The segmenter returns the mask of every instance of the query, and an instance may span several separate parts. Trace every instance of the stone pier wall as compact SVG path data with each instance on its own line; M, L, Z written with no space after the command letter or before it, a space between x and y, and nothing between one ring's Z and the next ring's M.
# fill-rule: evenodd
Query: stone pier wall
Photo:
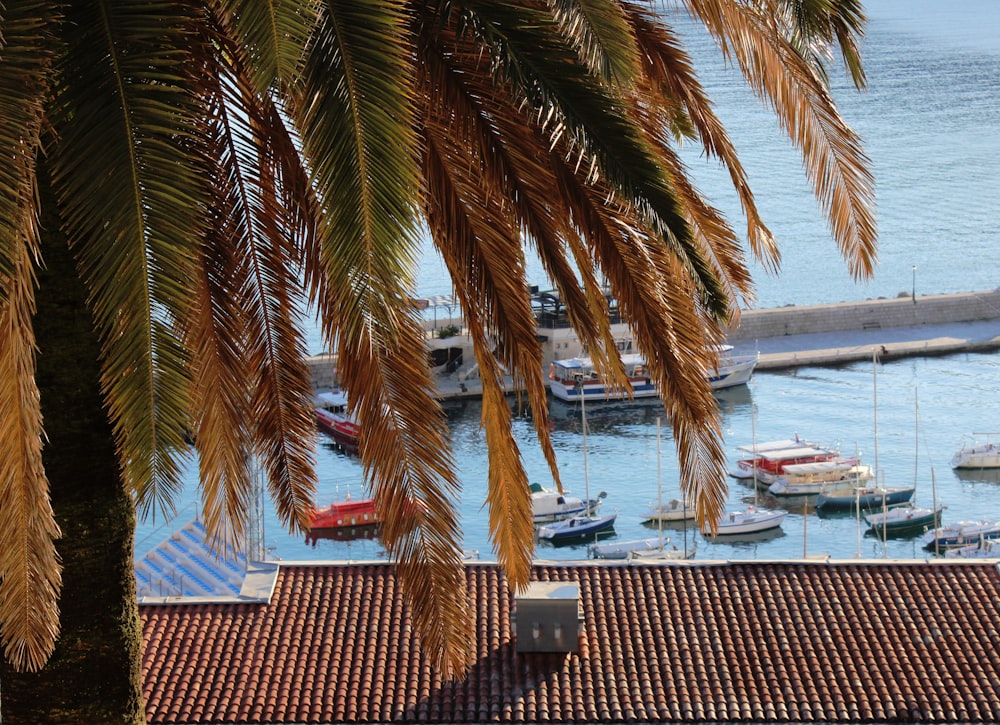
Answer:
M916 303L910 295L895 298L810 306L789 306L780 308L744 311L738 324L728 334L729 341L744 341L793 335L854 330L868 330L996 319L1000 318L1000 291L993 291L916 297Z

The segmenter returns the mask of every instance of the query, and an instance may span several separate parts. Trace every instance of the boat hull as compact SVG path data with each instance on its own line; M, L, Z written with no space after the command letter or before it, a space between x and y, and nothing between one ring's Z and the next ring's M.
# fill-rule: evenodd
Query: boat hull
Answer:
M605 516L577 516L538 528L538 537L554 543L578 540L613 530L616 518L615 514Z
M644 523L670 522L690 520L695 518L695 507L686 505L684 501L679 499L673 499L661 505L652 504L647 511Z
M702 531L703 535L722 537L745 534L752 534L780 527L787 513L783 511L775 511L754 508L746 511L731 512L725 516L717 524L714 536L707 527Z
M985 469L1000 468L1000 444L987 444L961 450L954 455L951 461L952 468L959 469Z
M986 521L978 522L959 522L945 527L937 528L927 532L921 540L925 549L959 547L977 544L984 541L1000 539L1000 522Z
M865 517L869 527L869 532L881 536L900 536L920 533L940 525L943 507L939 507L937 510L912 508L891 510L884 513L874 513Z
M324 508L313 510L310 515L310 529L338 529L368 526L380 523L380 519L373 499L361 499L349 501L336 502Z
M874 489L865 487L860 493L850 490L842 492L825 492L818 495L816 502L817 509L848 510L859 507L863 510L871 510L905 503L911 499L915 492L915 487L904 487L885 489Z

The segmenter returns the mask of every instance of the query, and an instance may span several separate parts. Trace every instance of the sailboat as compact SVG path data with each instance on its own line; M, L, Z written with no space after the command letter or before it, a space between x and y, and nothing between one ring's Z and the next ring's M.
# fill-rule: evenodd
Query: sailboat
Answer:
M852 488L839 488L819 493L816 502L816 509L820 512L837 509L874 510L882 509L909 501L915 493L915 486L902 486L886 487L884 481L879 485L878 437L877 352L873 352L873 407L875 459L873 468L874 476L872 482Z
M945 506L936 504L936 492L931 508L915 506L911 501L891 507L884 506L883 511L865 515L865 519L869 526L869 532L878 535L884 539L891 536L904 536L918 534L940 525L941 517ZM915 449L914 472L914 491L916 487L919 467L919 407L915 394ZM936 491L933 466L931 470L932 488Z
M613 530L617 514L598 515L588 511L538 528L538 537L555 543L572 541L596 536ZM585 405L585 396L580 397L581 408L582 432L585 488L585 500L590 501L587 437L587 423Z
M714 536L723 537L756 533L780 527L786 516L786 512L759 508L757 504L759 485L757 470L757 458L754 458L752 472L754 495L754 504L742 510L726 512L716 524L716 530ZM754 445L756 444L755 419L755 406L751 405L751 414L752 434ZM702 535L707 536L713 536L709 523L706 521L702 529Z
M675 546L671 549L666 549L662 527L663 519L659 519L659 528L658 537L630 541L612 542L596 544L591 547L591 552L595 558L604 559L626 559L649 562L663 560L687 559L693 557L695 552L693 547L690 551L686 548L680 550ZM657 454L658 510L662 509L661 439L660 426L660 419L657 418Z

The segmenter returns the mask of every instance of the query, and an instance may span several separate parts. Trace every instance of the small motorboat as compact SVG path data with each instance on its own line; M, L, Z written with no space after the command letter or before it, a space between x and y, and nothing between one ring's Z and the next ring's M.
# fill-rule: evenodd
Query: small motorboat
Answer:
M931 530L925 533L921 540L925 549L934 550L940 548L946 548L973 545L981 542L1000 538L1000 521L980 520L978 521L961 521Z
M989 435L1000 436L1000 433L988 434L976 433L975 436L986 435L986 441L982 443L976 442L969 446L964 445L960 450L955 453L951 460L951 466L955 469L977 469L1000 468L1000 444L989 440Z
M946 507L942 505L932 508L916 507L910 502L892 507L883 512L875 512L865 515L865 520L868 524L870 532L882 536L889 537L921 533L940 525L942 513Z
M310 515L310 529L331 529L361 527L380 523L381 519L376 509L374 499L369 498L361 499L348 499L332 503L328 506L320 509L314 509Z
M723 537L733 535L754 533L780 527L786 515L786 512L759 508L755 506L749 506L743 510L728 512L717 522L715 536ZM704 536L713 536L710 527L706 524L701 531Z
M583 515L575 516L543 526L538 528L538 537L555 543L583 539L612 531L618 514L610 514L608 515Z

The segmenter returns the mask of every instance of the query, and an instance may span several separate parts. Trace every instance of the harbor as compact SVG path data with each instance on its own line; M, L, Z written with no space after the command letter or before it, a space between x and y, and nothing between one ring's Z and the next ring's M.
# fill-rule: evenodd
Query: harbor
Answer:
M996 410L1000 409L1000 361L993 352L1000 325L995 319L895 328L843 330L733 342L735 346L750 345L760 353L760 365L748 384L717 391L726 449L734 466L743 445L799 435L876 465L872 354L886 348L878 365L878 468L880 481L916 483L915 502L921 505L944 504L943 523L1000 515L1000 472L993 470L952 470L948 461L976 430L996 430ZM663 429L661 472L664 499L677 497L678 468L668 424L658 399L588 406L588 472L591 495L605 494L602 509L618 513L613 535L604 541L649 539L658 535L656 526L643 523L647 509L657 499L657 422ZM782 509L787 515L779 529L732 540L708 540L690 523L662 528L670 546L697 548L696 560L843 558L933 559L916 536L882 540L867 533L867 524L849 511L820 515L808 497L776 497L759 490L757 505ZM466 549L485 561L493 559L484 510L487 463L478 397L468 393L443 398L463 488L458 507ZM283 560L380 560L386 556L373 526L306 537L286 534L265 502L265 538L272 555ZM325 434L317 435L318 506L365 494L361 462ZM584 496L582 432L578 406L551 399L549 421L564 486L576 496ZM517 416L513 428L530 482L551 488L552 480L534 437L530 410L519 409L516 396L510 397ZM590 559L590 541L557 546L540 539L535 550L540 561ZM743 481L728 479L730 508L753 505L754 490ZM140 525L136 551L157 545L169 530ZM177 526L197 515L193 474ZM803 364L810 350L828 350L825 364ZM920 413L916 421L915 403L918 398Z

